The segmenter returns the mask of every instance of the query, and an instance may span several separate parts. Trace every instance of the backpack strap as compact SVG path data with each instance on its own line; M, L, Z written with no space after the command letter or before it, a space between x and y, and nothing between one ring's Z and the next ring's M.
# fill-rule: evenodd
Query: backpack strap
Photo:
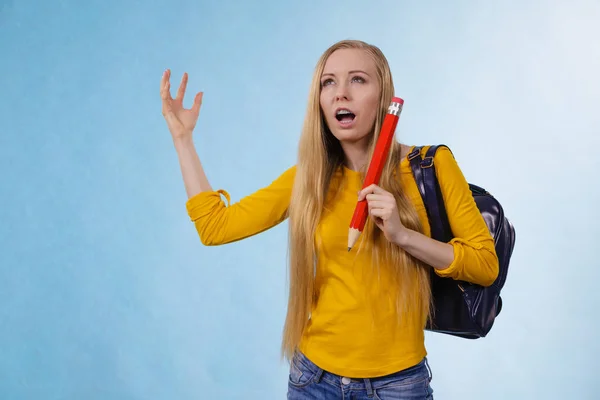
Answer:
M433 145L428 148L424 158L421 157L422 146L418 146L407 156L418 188L425 206L431 230L431 235L434 239L445 242L450 241L453 237L448 220L443 197L437 180L437 176L435 171L434 158L436 151L442 146L448 148L446 145Z

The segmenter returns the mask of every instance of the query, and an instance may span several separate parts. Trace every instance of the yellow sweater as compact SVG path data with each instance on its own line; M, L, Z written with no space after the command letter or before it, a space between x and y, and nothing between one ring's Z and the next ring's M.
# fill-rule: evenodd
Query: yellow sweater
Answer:
M319 238L316 283L317 302L312 311L309 325L299 347L315 364L328 371L344 376L360 378L386 375L415 365L426 355L422 316L408 314L399 329L394 323L393 307L387 299L375 297L375 310L365 301L366 293L377 294L381 288L365 288L367 275L372 273L368 248L364 245L358 253L359 241L351 252L347 251L348 228L362 183L358 172L344 168L343 180L341 170L333 180L332 191L341 183L342 189L332 204L328 203L317 231ZM285 219L295 175L295 167L291 167L270 184L231 205L229 194L223 190L201 193L189 199L186 208L204 245L218 245L240 240L271 228ZM492 237L472 197L467 182L452 155L445 147L436 152L434 162L452 230L456 237L451 241L454 251L454 261L447 269L435 271L440 276L464 280L485 285L493 283L498 273L498 262ZM426 235L431 236L425 209L412 174L409 162L406 158L401 161L399 172L405 189L415 206L424 226ZM381 268L380 282L385 282L385 268ZM227 206L222 199L221 193L227 198Z

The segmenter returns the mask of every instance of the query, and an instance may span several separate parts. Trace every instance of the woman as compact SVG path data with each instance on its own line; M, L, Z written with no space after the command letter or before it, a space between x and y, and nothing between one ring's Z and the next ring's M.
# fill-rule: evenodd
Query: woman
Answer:
M282 352L291 363L288 386L288 399L432 399L432 392L424 342L424 329L431 310L430 270L443 277L465 280L482 285L491 285L498 273L498 263L493 240L456 162L448 150L438 150L434 161L455 239L446 244L431 239L427 216L407 159L412 147L394 142L379 184L360 190L384 116L393 94L393 82L387 60L378 48L360 41L340 41L326 50L316 66L300 143L297 163L268 185L232 205L227 191L211 189L192 143L192 134L200 109L203 94L198 92L191 110L181 108L187 80L185 73L175 99L170 96L169 71L165 72L161 84L163 111L177 151L188 198L186 207L204 245L218 245L240 240L268 229L289 217L290 287L288 310L283 335ZM349 223L357 201L366 198L370 217L358 244L348 252L347 244Z

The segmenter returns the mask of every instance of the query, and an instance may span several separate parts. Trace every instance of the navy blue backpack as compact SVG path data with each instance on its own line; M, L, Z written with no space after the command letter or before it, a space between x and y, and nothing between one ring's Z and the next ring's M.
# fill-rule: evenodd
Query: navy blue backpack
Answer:
M484 188L468 183L474 198L495 242L495 247L499 261L499 273L495 282L489 288L466 282L437 276L432 270L431 278L434 312L432 320L428 322L426 330L471 339L485 337L489 332L502 308L502 300L500 293L506 281L509 264L515 243L515 228L505 216L501 204ZM431 228L432 238L444 242L450 241L453 237L449 224L441 192L437 180L433 158L438 148L446 145L435 145L428 148L424 159L420 156L422 147L416 147L408 156L413 174L425 206Z

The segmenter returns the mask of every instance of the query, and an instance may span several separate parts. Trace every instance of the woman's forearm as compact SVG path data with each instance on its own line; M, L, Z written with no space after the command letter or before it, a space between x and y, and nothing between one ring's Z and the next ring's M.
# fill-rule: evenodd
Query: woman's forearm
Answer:
M211 191L213 190L204 171L193 142L191 134L189 137L174 139L174 144L178 157L185 188L188 199L204 191Z
M454 261L454 250L452 245L438 241L413 230L405 229L401 237L396 240L396 244L416 258L426 263L436 269L442 270L448 267Z

